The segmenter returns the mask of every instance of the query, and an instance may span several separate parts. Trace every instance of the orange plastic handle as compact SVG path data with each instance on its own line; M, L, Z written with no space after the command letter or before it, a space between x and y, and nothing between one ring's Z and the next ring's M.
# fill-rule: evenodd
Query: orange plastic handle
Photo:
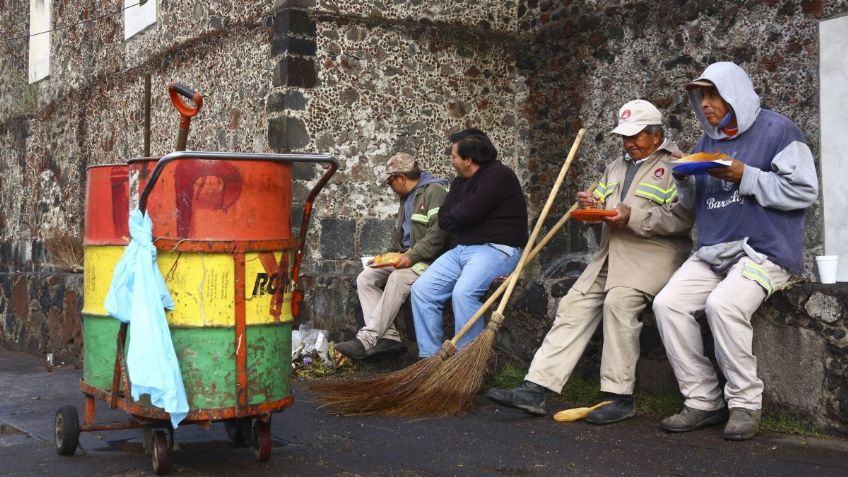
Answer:
M191 118L199 112L203 103L203 98L201 94L182 84L174 82L170 82L169 87L169 95L172 103L181 115L180 129L188 129ZM179 97L180 95L192 101L195 106L191 107L184 103Z

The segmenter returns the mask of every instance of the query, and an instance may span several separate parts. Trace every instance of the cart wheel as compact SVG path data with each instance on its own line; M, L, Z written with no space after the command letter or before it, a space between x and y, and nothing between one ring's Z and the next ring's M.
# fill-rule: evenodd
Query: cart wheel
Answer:
M152 455L153 451L153 437L154 427L149 425L143 428L142 444L145 455ZM169 423L167 428L163 429L168 432L168 452L172 451L175 443L173 426Z
M164 430L159 429L152 431L152 464L154 472L158 475L162 475L168 472L169 463L168 460L168 456L169 446L167 436Z
M228 436L236 447L244 447L250 445L252 429L251 428L251 418L237 418L237 419L225 421L225 427Z
M78 414L75 406L63 406L56 413L54 422L55 426L54 433L54 439L57 452L61 455L69 456L74 454L78 445L80 430Z
M272 449L272 439L270 427L270 423L256 420L253 425L253 446L257 460L261 462L267 461L270 458Z

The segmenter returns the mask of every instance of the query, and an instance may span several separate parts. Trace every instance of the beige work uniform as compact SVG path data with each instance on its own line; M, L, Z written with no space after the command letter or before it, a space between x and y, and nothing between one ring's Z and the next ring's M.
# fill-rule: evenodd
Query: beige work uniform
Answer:
M600 249L568 293L559 303L554 323L536 354L525 379L557 392L562 390L599 323L603 320L604 340L600 373L602 391L617 394L632 394L635 383L635 366L639 356L639 336L642 326L637 317L691 252L690 232L693 216L676 202L676 187L671 172L671 153L678 149L667 141L655 153L644 160L633 179L625 196L621 198L621 187L625 177L628 162L621 158L614 160L607 168L595 192L596 197L604 200L605 209L614 209L621 201L632 208L628 226L619 229L603 224Z
M414 264L411 268L402 269L391 267L375 269L367 267L357 276L357 292L362 309L365 326L357 331L357 337L366 350L373 348L379 339L384 338L396 341L403 341L394 324L396 315L410 294L412 284L436 257L440 255L448 239L448 234L438 226L438 211L447 193L445 185L440 182L429 182L414 190L410 237L411 245L409 249L402 251L403 223L406 212L404 199L400 200L395 230L390 251L403 252Z
M713 336L716 360L726 379L725 395L730 408L762 409L763 382L757 377L757 359L752 350L753 330L751 324L752 315L771 292L782 289L792 276L789 272L768 260L758 264L744 256L723 274L716 272L694 253L673 276L670 282L657 296L654 306L659 331L686 405L691 408L706 411L714 410L724 406L722 393L714 367L704 353L701 329L695 318L695 313L703 309Z
M358 331L357 337L366 349L372 348L380 338L403 341L394 324L396 315L410 294L412 285L419 275L413 268L397 269L393 267L377 268L365 268L357 277L357 291L366 325Z

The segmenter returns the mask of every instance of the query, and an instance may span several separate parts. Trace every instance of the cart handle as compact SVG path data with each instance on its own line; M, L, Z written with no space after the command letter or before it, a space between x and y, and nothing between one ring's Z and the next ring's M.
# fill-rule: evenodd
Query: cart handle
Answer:
M299 234L297 251L293 265L291 278L293 285L292 290L293 294L291 303L292 313L294 317L298 316L303 296L303 291L300 287L299 275L308 227L313 207L313 202L318 194L338 169L338 161L330 155L310 154L280 154L246 153L199 152L191 151L178 151L166 155L158 161L140 197L139 208L143 215L146 210L148 198L165 165L170 162L185 159L208 160L247 161L261 161L285 163L300 163L327 164L329 167L308 194L304 207Z
M181 116L180 128L184 129L188 129L191 118L199 112L203 103L203 96L198 92L183 84L175 82L171 82L168 87L170 99L175 108L177 109ZM180 95L193 102L195 106L192 107L184 103L179 97Z

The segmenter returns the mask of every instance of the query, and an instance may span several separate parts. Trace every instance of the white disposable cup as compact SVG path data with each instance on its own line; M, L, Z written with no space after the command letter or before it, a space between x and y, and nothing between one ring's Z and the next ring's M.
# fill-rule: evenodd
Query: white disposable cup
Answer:
M825 256L816 256L816 260L821 283L826 284L832 284L836 282L839 255L827 255Z

